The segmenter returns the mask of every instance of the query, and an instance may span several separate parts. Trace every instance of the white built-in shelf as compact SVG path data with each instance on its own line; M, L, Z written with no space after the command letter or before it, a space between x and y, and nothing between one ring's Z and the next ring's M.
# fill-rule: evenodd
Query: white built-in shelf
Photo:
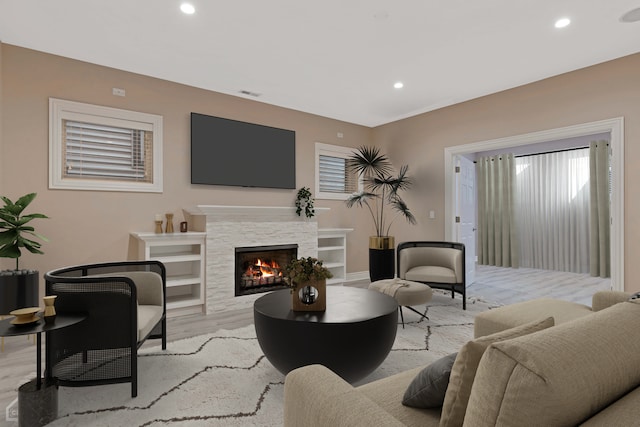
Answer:
M327 280L327 284L332 284L343 283L346 279L346 234L354 230L350 228L325 228L323 229L318 229L318 259L323 260L323 265L329 269L332 273L333 277Z
M170 256L165 255L161 256L155 256L151 253L151 258L162 262L166 264L173 263L180 263L194 261L200 261L201 257L200 254L193 254L191 255L181 254Z
M171 317L179 315L199 313L205 313L205 288L205 250L206 232L167 233L133 232L130 234L138 240L138 259L143 260L158 260L165 265L167 272L167 315Z

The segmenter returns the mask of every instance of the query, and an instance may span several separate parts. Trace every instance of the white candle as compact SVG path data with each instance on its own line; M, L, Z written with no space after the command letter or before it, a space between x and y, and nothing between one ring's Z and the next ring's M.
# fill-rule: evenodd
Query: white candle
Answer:
M155 214L155 221L162 221L163 219L161 214Z

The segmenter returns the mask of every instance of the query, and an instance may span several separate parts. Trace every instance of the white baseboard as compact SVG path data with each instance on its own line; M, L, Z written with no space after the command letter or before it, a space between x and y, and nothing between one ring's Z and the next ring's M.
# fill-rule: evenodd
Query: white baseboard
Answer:
M346 276L346 282L368 280L370 279L369 272L367 271L360 271L362 272L347 273Z

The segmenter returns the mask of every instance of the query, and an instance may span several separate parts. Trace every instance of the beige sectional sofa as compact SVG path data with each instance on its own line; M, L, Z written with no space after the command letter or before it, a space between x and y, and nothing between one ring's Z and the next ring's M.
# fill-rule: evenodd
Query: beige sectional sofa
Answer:
M285 379L284 414L285 426L450 426L459 425L471 427L500 426L631 426L640 424L640 300L627 301L581 315L549 327L550 318L540 320L531 330L531 324L522 325L471 341L458 353L444 401L444 409L417 409L401 405L402 397L408 386L422 368L418 368L357 387L352 386L323 366L313 365L300 368L289 373ZM453 394L461 378L454 373L468 346L476 351L479 362L472 373L466 405L458 405ZM619 301L623 296L611 294L598 296L611 303Z
M553 317L556 325L585 316L629 299L630 294L616 291L601 291L594 294L592 298L592 306L551 298L541 298L512 304L483 312L477 315L474 321L474 337L484 336L546 317Z

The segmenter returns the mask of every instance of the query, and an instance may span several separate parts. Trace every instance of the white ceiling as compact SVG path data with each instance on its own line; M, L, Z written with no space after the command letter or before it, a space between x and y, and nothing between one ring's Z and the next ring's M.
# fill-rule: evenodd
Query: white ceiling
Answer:
M325 0L321 1L295 0L191 0L197 9L194 15L183 15L179 10L180 0L0 0L0 42L11 44L164 79L367 126L376 126L640 51L640 22L622 24L619 20L624 13L640 6L640 0ZM555 19L566 16L572 19L572 25L562 30L554 28ZM262 94L256 98L238 93L242 90ZM403 81L404 89L393 89L395 81Z

